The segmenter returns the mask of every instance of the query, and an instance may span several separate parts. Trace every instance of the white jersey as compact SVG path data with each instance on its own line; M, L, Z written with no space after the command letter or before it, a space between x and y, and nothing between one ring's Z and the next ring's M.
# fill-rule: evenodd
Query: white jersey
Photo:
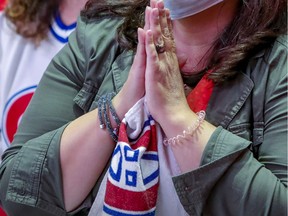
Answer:
M60 16L55 17L51 26L48 38L47 40L41 42L40 46L35 46L30 40L22 37L13 30L13 24L7 20L3 13L0 12L0 127L1 131L0 148L0 157L3 152L11 143L22 115L24 112L46 68L53 57L64 45L68 41L68 37L75 28L77 23L67 26L61 21Z

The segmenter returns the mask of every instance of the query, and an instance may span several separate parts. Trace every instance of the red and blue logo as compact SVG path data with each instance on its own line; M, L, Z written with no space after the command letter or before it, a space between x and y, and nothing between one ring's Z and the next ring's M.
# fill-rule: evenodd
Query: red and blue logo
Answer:
M106 193L103 210L106 215L129 216L154 216L155 214L157 197L159 182L159 162L157 146L156 124L150 115L149 119L145 122L140 134L136 140L132 140L127 134L126 121L122 122L119 132L119 139L112 157L107 180L106 189Z
M9 147L9 146L13 140L15 134L17 130L19 123L21 120L22 116L28 105L34 93L37 86L31 86L31 87L23 89L15 94L9 99L4 108L3 116L2 121L2 133L6 146Z

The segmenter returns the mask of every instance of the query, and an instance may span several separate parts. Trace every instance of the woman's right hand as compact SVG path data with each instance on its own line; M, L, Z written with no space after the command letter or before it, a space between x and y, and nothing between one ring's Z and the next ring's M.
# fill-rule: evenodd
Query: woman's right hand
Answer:
M113 102L114 107L117 111L118 116L122 119L129 109L140 99L144 96L145 92L145 80L146 62L146 58L145 39L146 31L150 28L148 19L149 19L151 11L151 7L147 6L145 13L145 24L144 29L138 27L138 41L137 50L129 73L128 78L123 87L118 94L114 97Z

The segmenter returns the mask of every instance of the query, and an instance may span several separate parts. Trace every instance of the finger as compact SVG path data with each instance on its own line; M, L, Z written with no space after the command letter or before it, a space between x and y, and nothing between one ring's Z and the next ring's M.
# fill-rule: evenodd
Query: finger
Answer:
M147 61L146 65L148 65L152 67L155 66L159 59L158 58L158 54L155 47L154 40L153 36L154 36L152 31L150 30L149 29L146 33L145 42L146 53L147 57Z
M170 16L170 14L169 10L164 7L164 3L163 0L159 0L156 5L156 6L159 10L159 19L161 30L162 35L165 44L170 44L172 39L172 26L168 26L172 24L171 22L171 18L170 21L168 20Z
M136 71L138 71L139 75L139 77L145 77L146 61L146 55L145 40L146 34L144 30L140 28L138 28L138 40L137 51L135 57L137 62L136 67L137 67Z
M162 34L165 37L169 37L169 29L167 23L166 11L164 7L164 2L161 0L156 3L156 7L158 8L159 12L159 21Z
M137 47L136 56L143 56L141 57L145 59L146 52L145 49L145 32L142 28L138 28L137 33L138 31L138 43Z
M145 12L145 24L144 29L146 32L149 28L150 30L150 20L151 12L152 8L148 6L147 5Z
M150 21L150 28L153 34L154 41L156 46L163 47L164 45L164 41L162 36L160 23L159 16L159 9L157 8L153 8L151 12Z
M168 9L164 9L166 10L167 24L169 31L170 35L169 36L171 43L171 51L175 53L176 51L176 47L173 31L173 26L172 21L170 15L170 11Z
M146 68L146 56L145 39L145 32L143 29L139 28L138 29L138 41L136 53L134 58L132 66L130 71L132 71L132 74L139 74L139 71L144 73ZM135 72L136 71L138 72Z
M156 6L157 0L150 0L150 6L151 8L155 8Z
M172 22L169 9L165 8L166 18L168 30L169 30L171 39L175 40L174 39L173 34L173 29Z

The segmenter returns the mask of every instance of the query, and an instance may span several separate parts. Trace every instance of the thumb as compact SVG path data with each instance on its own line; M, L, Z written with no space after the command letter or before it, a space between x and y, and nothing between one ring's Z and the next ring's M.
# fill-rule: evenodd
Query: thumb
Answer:
M146 65L146 56L145 41L145 37L146 33L145 32L142 28L138 28L138 41L136 53L134 58L133 63L131 67L130 73L132 73L132 77L133 77L137 80L140 78L144 79L145 75Z
M142 28L138 28L137 33L138 31L138 40L137 49L136 53L135 58L144 59L146 60L146 56L145 43L145 34L146 34L144 30Z

